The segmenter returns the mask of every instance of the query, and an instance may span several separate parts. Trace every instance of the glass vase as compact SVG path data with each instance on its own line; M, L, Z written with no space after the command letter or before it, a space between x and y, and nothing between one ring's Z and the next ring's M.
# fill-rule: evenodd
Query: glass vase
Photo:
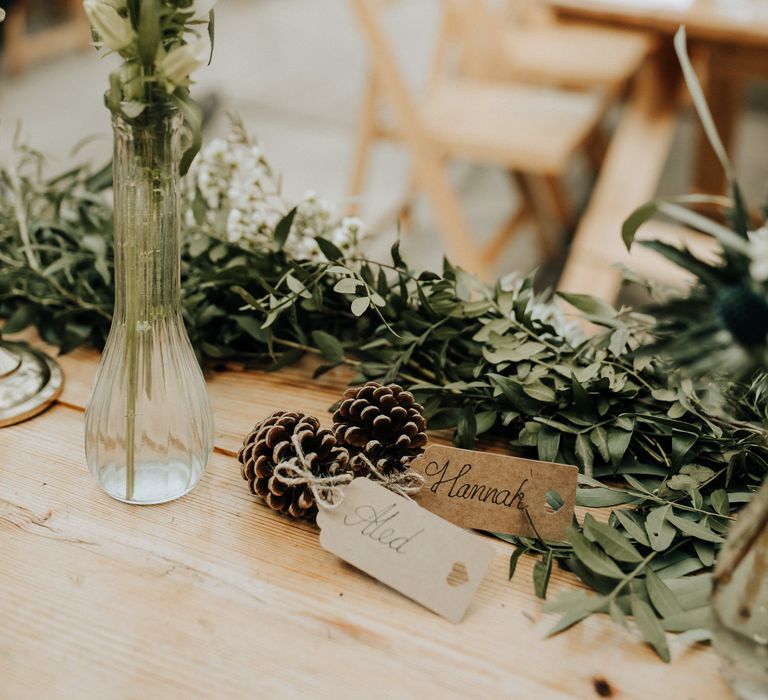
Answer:
M719 556L715 573L712 600L714 644L723 661L723 670L736 695L743 700L768 699L768 480L747 508L740 514Z
M113 116L114 146L113 176L114 180L115 304L112 324L85 416L85 452L90 471L110 496L131 504L155 504L170 501L190 491L200 480L212 449L213 420L205 382L183 323L180 305L180 163L183 118L170 104L148 106L140 116L130 120L118 115Z

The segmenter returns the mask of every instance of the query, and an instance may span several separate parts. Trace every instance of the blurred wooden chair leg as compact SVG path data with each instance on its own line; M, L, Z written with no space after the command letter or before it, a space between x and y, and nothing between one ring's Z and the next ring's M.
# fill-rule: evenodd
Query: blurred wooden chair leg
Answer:
M24 71L27 62L26 57L25 39L27 22L28 5L26 0L22 0L10 9L4 23L5 53L6 68L11 75L18 76Z
M411 167L408 179L408 183L403 201L398 212L398 221L402 232L407 233L412 230L413 218L413 210L419 186L415 168Z
M537 192L536 183L542 179L516 172L509 172L510 176L520 192L522 199L531 215L531 220L535 228L537 240L544 259L548 261L554 259L558 252L558 247L550 230L552 217L548 216L541 202L541 194Z
M513 237L518 233L522 224L534 218L532 210L527 200L523 199L516 212L514 212L483 250L482 255L484 262L490 266L504 250Z
M609 139L602 127L597 127L590 136L585 143L585 154L594 175L596 176L599 172L605 159L609 144Z
M355 216L359 214L361 204L360 199L362 194L371 148L376 137L376 108L377 88L375 75L371 75L366 86L358 130L352 173L348 190L349 203L347 210L348 216Z
M564 229L569 230L573 226L575 217L574 212L564 187L564 184L561 178L552 176L546 176L541 179L553 203L556 214L560 224Z
M415 141L413 151L415 174L420 186L431 201L434 208L438 226L444 238L453 259L459 262L462 268L477 275L486 281L492 281L492 267L484 258L473 237L457 196L448 181L445 171L444 160L433 153L423 142Z

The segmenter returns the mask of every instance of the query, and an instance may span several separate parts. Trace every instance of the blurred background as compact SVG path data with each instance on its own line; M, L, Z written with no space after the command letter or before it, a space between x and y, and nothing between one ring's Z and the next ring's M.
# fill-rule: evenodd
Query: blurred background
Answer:
M688 24L694 63L704 78L749 200L757 206L765 201L768 146L768 5L765 0L565 0L558 2L511 0L417 0L378 2L363 0L220 0L216 9L216 44L212 66L200 71L193 93L207 109L206 139L227 133L229 112L240 116L283 178L285 194L297 199L310 189L341 207L355 203L373 235L366 244L368 254L383 258L401 228L404 248L413 266L437 269L445 252L487 276L542 267L545 280L587 291L617 295L616 275L604 269L620 255L620 222L633 208L657 194L723 189L679 82L680 70L671 48L673 31L682 20ZM0 158L8 159L15 134L47 155L52 171L89 157L96 165L110 157L110 118L100 96L107 87L110 62L88 46L88 34L76 0L0 0L9 15L3 26L0 83ZM353 187L356 161L363 178Z

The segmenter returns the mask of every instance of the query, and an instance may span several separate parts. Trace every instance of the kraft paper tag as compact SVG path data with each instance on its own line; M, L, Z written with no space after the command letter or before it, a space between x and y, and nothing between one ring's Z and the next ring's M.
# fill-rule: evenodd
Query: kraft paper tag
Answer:
M461 527L556 541L566 539L566 530L571 525L574 511L578 471L576 467L431 444L423 455L411 462L410 467L425 477L427 483L415 497L419 505ZM547 493L563 501L561 508L556 510L548 504Z
M415 503L395 494L365 478L357 478L346 487L342 504L336 510L319 510L317 522L321 529L320 542L322 547L385 584L456 624L462 619L493 557L494 549L479 537L456 526L423 509Z

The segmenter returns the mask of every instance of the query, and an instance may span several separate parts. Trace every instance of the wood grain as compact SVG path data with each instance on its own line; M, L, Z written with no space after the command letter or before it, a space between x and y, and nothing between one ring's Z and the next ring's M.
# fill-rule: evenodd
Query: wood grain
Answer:
M275 407L321 411L333 402L345 377L332 375L315 384L301 366L270 375L257 372L215 374L210 383L218 426L216 452L200 485L189 496L162 506L130 507L107 498L86 470L82 442L84 401L98 355L83 349L61 359L68 383L64 401L30 422L0 430L0 698L140 698L353 697L538 697L559 699L599 697L595 684L606 681L615 698L728 698L713 651L702 647L683 649L672 640L674 662L665 666L636 638L598 617L550 640L542 638L557 617L544 614L531 591L532 558L521 559L515 579L506 581L510 546L489 537L497 555L462 625L451 625L320 549L315 526L279 517L250 496L231 451L254 419ZM551 585L552 594L577 585L572 575L556 570Z
M643 6L639 2L611 0L545 0L546 4L555 10L560 16L580 20L603 22L620 26L669 34L673 34L681 25L685 25L690 38L722 43L732 43L763 48L768 44L768 20L761 2L728 3L717 0L694 0L688 9L666 9L656 6Z
M546 0L546 4L562 19L593 23L610 28L631 28L656 34L662 45L671 45L673 34L685 24L691 51L699 53L700 71L707 76L704 86L715 124L726 149L732 151L743 104L745 81L749 78L764 78L768 64L768 15L765 11L765 3L758 0L732 3L715 0L694 0L686 9L665 9L657 4L644 6L641 2L610 0ZM697 192L721 194L726 190L726 177L703 132L700 129L693 190ZM676 66L677 62L673 57L668 66Z

